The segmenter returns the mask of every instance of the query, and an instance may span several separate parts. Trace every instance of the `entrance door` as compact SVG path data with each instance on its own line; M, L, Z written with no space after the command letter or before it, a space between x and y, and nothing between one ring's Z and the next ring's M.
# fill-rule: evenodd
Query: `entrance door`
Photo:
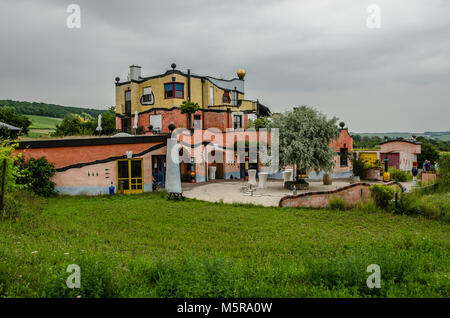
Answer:
M152 156L152 167L153 183L159 186L164 186L165 184L165 177L166 157L163 155L156 155Z
M117 177L118 193L130 194L135 193L143 193L143 170L142 159L122 159L117 161Z

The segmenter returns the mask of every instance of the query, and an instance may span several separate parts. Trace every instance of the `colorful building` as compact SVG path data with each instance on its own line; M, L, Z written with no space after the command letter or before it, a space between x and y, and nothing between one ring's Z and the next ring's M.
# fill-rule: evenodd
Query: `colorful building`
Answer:
M347 128L345 128L345 125L342 121L340 124L340 130L338 138L332 141L329 146L335 152L334 161L334 167L332 173L333 178L349 178L352 174L352 167L351 163L350 156L353 150L353 139L350 135ZM308 174L308 179L321 179L325 173L324 171L318 172L313 171Z
M413 162L417 162L417 155L421 153L421 143L416 141L414 137L413 139L392 140L388 140L380 144L380 157L383 161L385 158L389 159L388 165L397 169L411 172L413 166Z
M380 144L380 150L365 150L357 152L360 159L366 163L373 164L377 160L382 162L386 159L388 159L388 166L398 169L410 172L414 162L417 162L417 155L421 153L421 143L416 141L414 137L410 139L404 139L386 140Z
M246 72L240 68L237 73L238 77L231 79L220 79L209 76L202 76L194 74L189 70L185 72L176 69L176 65L172 63L172 69L162 74L143 77L141 73L142 67L134 65L130 66L129 78L125 81L120 81L120 77L116 77L116 128L124 132L133 133L133 127L139 127L140 131L147 132L152 132L168 133L168 125L173 122L177 128L181 127L199 129L217 128L221 130L245 128L249 119L255 120L259 114L269 111L266 107L255 101L245 99L244 88L244 79ZM199 105L199 110L191 117L186 114L181 114L180 107L183 101L190 101ZM137 125L135 121L135 115L137 111L138 116Z

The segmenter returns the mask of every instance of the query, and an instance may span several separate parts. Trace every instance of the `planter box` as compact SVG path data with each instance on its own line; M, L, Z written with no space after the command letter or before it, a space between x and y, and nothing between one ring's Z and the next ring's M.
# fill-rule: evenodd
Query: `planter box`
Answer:
M364 176L364 179L369 180L381 181L383 179L382 170L380 167L374 167L376 168L371 168L367 170Z

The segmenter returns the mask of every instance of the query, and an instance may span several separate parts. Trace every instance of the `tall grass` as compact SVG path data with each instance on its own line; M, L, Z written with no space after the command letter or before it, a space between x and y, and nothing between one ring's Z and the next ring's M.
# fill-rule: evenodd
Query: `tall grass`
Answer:
M372 203L361 204L359 208L344 211L328 210L274 208L246 205L232 205L191 200L173 202L158 193L135 196L63 197L43 199L32 196L23 199L21 203L29 215L5 219L0 222L0 297L449 297L450 245L448 238L450 227L448 223L378 212L378 208ZM67 267L71 264L78 264L81 269L81 289L70 289L66 287ZM378 264L381 269L381 289L369 289L366 284L368 264Z

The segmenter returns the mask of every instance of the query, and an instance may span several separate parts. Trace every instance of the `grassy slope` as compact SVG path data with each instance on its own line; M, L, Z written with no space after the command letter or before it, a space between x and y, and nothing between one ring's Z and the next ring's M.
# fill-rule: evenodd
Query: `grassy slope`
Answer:
M28 117L32 120L32 125L31 123L30 129L55 129L57 124L59 124L62 120L63 119L40 116L32 115L25 115Z
M420 297L449 296L450 256L449 242L450 224L418 218L386 214L366 214L354 211L304 210L218 204L190 200L183 202L169 202L158 194L145 194L140 196L88 197L60 197L42 201L43 210L36 215L24 217L15 221L3 220L0 224L0 296L133 296L141 297L152 296L298 297L363 296L411 296ZM74 291L65 288L66 268L72 262L82 267L82 289ZM382 288L376 291L367 289L366 266L373 263L380 264L382 273Z

